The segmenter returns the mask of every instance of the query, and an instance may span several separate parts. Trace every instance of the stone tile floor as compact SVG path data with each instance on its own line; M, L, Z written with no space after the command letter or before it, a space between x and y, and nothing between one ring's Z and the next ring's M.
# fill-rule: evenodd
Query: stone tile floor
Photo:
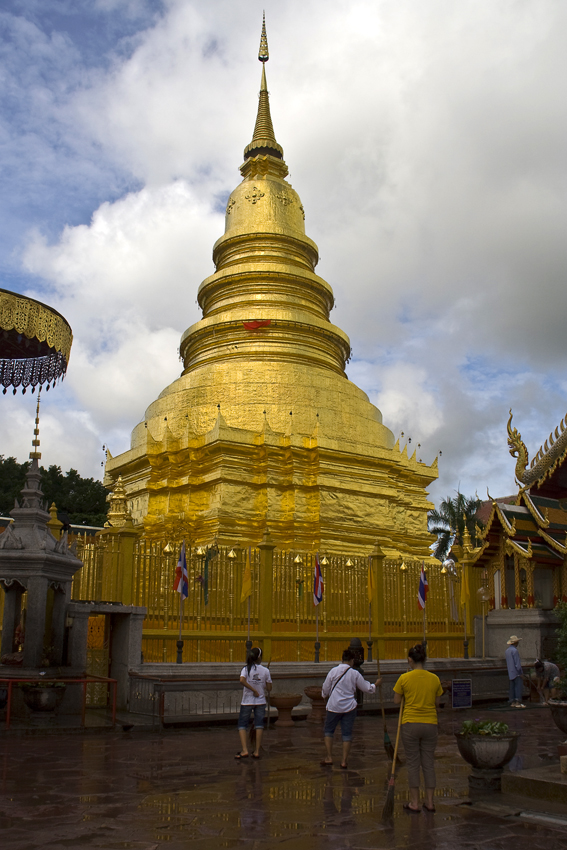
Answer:
M388 766L383 748L383 729L379 716L358 717L349 771L319 767L323 752L320 728L301 722L289 730L273 728L264 736L265 746L261 760L234 761L238 743L236 727L170 729L164 732L108 732L96 735L5 736L0 729L0 847L4 850L87 848L150 850L214 850L225 848L312 850L361 850L365 848L396 848L492 850L567 850L567 831L564 824L554 828L498 813L468 805L468 767L459 757L453 735L465 717L501 718L522 733L514 768L542 765L550 758L557 760L557 745L562 739L546 708L532 707L521 712L499 711L485 705L466 712L441 711L438 752L437 814L408 815L401 809L407 793L405 767L398 771L393 826L381 826L381 814L385 798ZM395 716L388 715L389 734L394 738ZM495 794L488 803L506 802Z

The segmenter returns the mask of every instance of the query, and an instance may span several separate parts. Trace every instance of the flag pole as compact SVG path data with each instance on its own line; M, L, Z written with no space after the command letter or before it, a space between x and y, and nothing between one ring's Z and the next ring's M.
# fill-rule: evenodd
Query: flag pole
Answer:
M246 646L247 654L249 653L252 647L252 643L250 639L250 624L251 610L250 601L251 597L249 594L247 601L247 619L248 623L247 628L247 639ZM250 567L250 572L252 567L251 560L251 547L249 547L248 554L248 560Z
M424 603L423 614L423 645L426 649L427 646L426 629L426 605ZM422 559L422 569L425 575L425 564ZM426 603L426 597L424 601Z
M368 584L368 599L369 603L368 614L368 639L367 644L368 648L367 657L368 662L373 662L372 651L373 642L372 639L372 593L374 585L371 571L372 569L372 556L368 555L368 574L367 578Z
M319 630L319 619L318 614L319 608L317 603L316 608L316 634L315 651L314 662L319 664L320 660L320 653ZM319 563L319 554L317 551L316 556L316 565L320 564ZM314 581L314 596L315 594L315 579Z
M248 623L247 628L247 638L246 647L249 651L252 647L252 643L250 639L250 597L248 597L247 604L247 619Z
M182 637L183 606L184 598L183 587L184 577L182 571L181 582L181 587L179 607L179 637L177 643L177 652L176 663L180 664L183 663L183 649L184 643ZM182 545L182 552L185 552L185 538Z

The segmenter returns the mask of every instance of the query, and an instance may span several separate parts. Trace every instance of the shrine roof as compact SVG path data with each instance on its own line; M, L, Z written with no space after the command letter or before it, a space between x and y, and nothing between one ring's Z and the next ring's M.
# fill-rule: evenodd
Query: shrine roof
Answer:
M524 490L519 493L520 504L509 504L497 501L492 502L492 511L485 527L479 534L480 540L486 541L475 562L478 566L488 557L492 557L503 535L507 551L514 551L529 559L542 562L562 561L567 553L567 512L560 507L558 500L532 496Z

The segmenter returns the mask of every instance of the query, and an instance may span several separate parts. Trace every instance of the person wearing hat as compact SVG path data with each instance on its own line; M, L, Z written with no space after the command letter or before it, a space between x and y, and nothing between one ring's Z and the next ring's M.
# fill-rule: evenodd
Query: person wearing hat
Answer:
M512 708L517 708L522 709L526 706L522 704L523 686L523 672L517 647L521 638L513 634L507 642L508 647L505 653L508 673L510 682L509 691L509 702Z

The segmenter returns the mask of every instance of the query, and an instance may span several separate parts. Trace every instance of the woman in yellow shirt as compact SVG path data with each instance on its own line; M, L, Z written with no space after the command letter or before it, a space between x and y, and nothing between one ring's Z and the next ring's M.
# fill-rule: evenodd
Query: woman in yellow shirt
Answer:
M419 813L421 809L419 803L420 767L423 772L425 787L425 801L422 807L429 812L435 812L434 799L435 783L434 756L438 733L437 707L443 691L439 678L423 668L427 657L424 645L418 644L408 652L408 662L411 670L400 676L394 687L394 702L399 705L404 698L401 732L406 758L410 796L410 801L404 804L404 808L410 812Z

